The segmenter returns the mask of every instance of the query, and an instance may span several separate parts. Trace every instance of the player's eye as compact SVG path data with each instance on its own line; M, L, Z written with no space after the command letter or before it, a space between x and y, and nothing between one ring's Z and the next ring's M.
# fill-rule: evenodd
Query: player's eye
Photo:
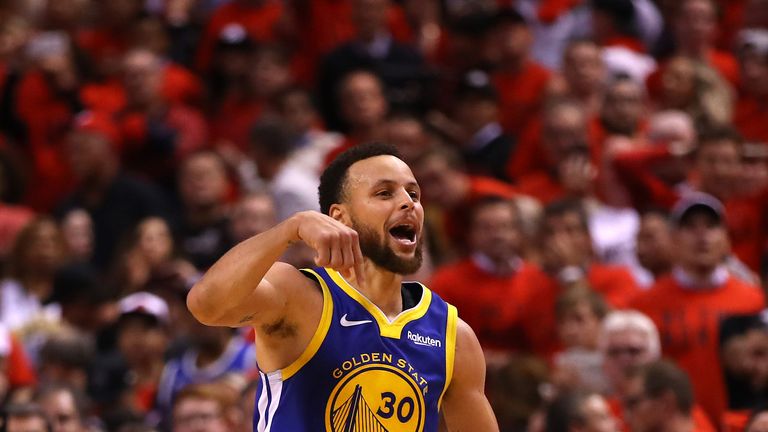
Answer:
M416 191L409 191L409 196L410 196L412 200L417 201L419 200L419 193Z
M382 197L387 198L392 196L392 192L388 190L382 190L374 194L378 197Z

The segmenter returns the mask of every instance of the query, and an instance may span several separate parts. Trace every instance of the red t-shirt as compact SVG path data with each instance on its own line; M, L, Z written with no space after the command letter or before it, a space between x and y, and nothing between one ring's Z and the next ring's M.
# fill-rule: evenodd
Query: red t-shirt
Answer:
M562 290L558 281L536 266L528 266L518 274L519 282L523 288L530 293L526 298L522 320L524 333L528 347L538 355L548 358L560 349L556 326L556 317L555 304ZM634 279L629 271L623 267L598 264L592 264L587 271L586 279L592 289L603 296L606 301L613 307L620 308L626 307L632 299L638 294L639 290Z
M472 259L468 258L439 268L432 277L429 287L447 301L456 306L460 317L472 327L483 347L508 351L519 347L519 336L515 333L519 327L520 308L524 305L526 292L520 285L517 273L507 276L498 276L482 270Z
M502 71L493 74L492 78L499 96L500 117L502 125L507 133L515 137L519 136L527 124L533 120L538 115L542 105L546 87L551 76L551 72L542 66L531 61L527 61L520 70L514 73Z
M762 290L731 277L722 286L710 288L686 288L679 284L670 274L659 279L650 290L641 294L632 302L632 306L648 315L655 323L659 330L664 355L673 360L688 373L694 388L696 400L712 419L720 419L726 407L726 393L721 369L719 351L719 324L724 315L757 313L764 308L764 299Z
M695 404L692 409L691 413L694 425L692 432L715 432L716 430L712 423L698 404ZM607 401L613 415L620 420L622 432L631 432L630 425L628 425L625 419L624 410L622 403L618 398L613 397L608 399ZM742 428L739 432L743 430Z

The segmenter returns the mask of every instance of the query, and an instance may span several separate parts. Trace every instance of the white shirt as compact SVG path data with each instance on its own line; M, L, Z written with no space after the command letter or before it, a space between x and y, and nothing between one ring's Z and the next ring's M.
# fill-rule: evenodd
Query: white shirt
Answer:
M300 211L313 210L319 211L320 209L318 198L319 179L317 175L293 164L285 164L275 177L269 182L268 187L275 201L277 217L278 221L282 221Z
M36 297L25 290L18 281L11 279L4 279L0 285L0 323L12 331L18 330L31 322L42 318L47 320L56 321L60 318L60 307L56 304L48 305L44 306Z

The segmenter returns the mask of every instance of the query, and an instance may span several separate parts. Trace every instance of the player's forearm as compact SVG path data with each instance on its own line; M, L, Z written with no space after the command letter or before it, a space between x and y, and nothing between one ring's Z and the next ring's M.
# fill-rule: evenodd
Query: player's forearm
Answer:
M210 325L226 325L228 315L243 305L246 301L253 302L254 296L258 296L256 291L260 283L269 270L291 243L298 241L296 215L267 231L242 242L230 250L217 261L191 290L188 296L187 303L189 310L200 322Z

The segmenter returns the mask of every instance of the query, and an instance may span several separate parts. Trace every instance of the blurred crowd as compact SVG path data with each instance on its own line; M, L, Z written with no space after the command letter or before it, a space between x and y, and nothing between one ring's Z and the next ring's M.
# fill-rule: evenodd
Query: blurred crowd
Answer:
M227 249L302 210L318 210L317 187L323 167L343 150L371 140L395 144L418 178L426 211L425 265L415 276L452 304L476 332L487 357L487 391L503 432L614 432L768 431L768 319L763 292L768 274L768 0L2 0L0 4L0 394L4 428L10 432L250 431L258 378L252 333L246 329L208 328L193 320L185 306L186 292ZM295 244L282 259L299 267L312 265L312 250Z

